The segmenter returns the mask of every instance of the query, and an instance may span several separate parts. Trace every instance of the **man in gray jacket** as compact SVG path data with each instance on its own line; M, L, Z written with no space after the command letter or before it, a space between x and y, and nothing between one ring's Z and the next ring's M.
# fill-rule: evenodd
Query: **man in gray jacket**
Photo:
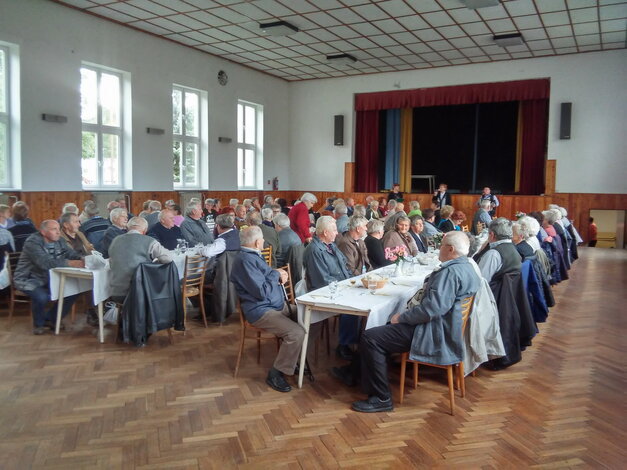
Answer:
M277 265L280 267L287 264L289 252L292 246L298 246L302 245L300 238L290 227L290 218L286 215L281 213L272 218L280 243L281 249L280 258L277 254Z
M434 271L425 282L421 302L402 313L394 314L390 319L390 324L365 330L362 336L360 347L362 379L362 387L369 397L365 400L354 402L352 406L353 410L363 412L391 411L393 407L388 381L387 368L387 355L394 353L409 352L410 359L441 365L447 365L463 362L461 304L462 300L475 294L480 286L480 280L468 259L469 241L467 235L461 232L448 232L444 238L440 250L441 268Z
M28 237L25 242L14 275L14 283L16 288L28 295L31 299L34 327L33 334L40 335L45 333L47 323L51 326L56 314L56 303L48 312L44 312L46 303L50 301L49 270L58 267L84 267L84 261L79 253L71 249L60 234L60 226L56 220L45 220L41 225L39 230ZM62 315L65 316L70 310L78 295L74 295L64 298Z
M191 247L199 244L208 245L212 243L214 239L213 235L205 222L201 219L202 215L202 210L199 203L194 201L188 204L185 210L185 217L180 226L181 232Z

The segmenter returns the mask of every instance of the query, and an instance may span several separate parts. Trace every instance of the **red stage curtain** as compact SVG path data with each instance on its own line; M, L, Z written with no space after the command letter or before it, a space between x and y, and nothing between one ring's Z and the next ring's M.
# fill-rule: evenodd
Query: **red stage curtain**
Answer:
M520 178L520 186L519 190L521 194L529 194L536 195L544 193L544 184L545 156L547 143L548 99L537 99L539 100L521 101L522 113L522 148Z
M433 106L455 105L510 101L519 101L548 99L550 91L550 79L535 79L529 80L487 83L405 90L356 94L355 99L355 111L366 111Z
M378 186L379 134L379 111L361 111L356 113L355 163L355 172L356 176L355 189L356 192L378 192Z

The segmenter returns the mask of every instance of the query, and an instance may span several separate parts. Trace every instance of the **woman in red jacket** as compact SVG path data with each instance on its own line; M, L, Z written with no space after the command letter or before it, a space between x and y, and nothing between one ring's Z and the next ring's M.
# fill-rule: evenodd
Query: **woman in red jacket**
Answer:
M301 202L296 204L290 211L288 215L290 222L291 229L298 234L303 243L307 243L311 241L312 237L310 230L311 222L309 215L309 211L317 201L317 197L310 193L304 193L300 199Z

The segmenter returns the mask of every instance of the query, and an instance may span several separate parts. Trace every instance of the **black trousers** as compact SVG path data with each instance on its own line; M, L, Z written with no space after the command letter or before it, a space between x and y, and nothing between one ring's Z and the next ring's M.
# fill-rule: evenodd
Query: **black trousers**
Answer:
M403 323L385 325L365 330L362 335L360 346L362 381L363 391L370 396L376 396L383 400L390 398L391 394L389 387L387 365L387 358L389 354L406 352L410 350L414 331L416 326Z
M597 241L598 240L592 240L588 242L588 247L596 247Z

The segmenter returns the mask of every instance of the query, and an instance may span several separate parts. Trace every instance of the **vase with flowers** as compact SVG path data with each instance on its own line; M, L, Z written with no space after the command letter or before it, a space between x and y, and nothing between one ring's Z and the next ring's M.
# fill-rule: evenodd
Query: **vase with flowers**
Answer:
M397 246L392 248L386 247L384 251L385 257L388 260L392 261L396 266L393 276L398 277L402 275L402 264L405 260L408 253L405 246Z

